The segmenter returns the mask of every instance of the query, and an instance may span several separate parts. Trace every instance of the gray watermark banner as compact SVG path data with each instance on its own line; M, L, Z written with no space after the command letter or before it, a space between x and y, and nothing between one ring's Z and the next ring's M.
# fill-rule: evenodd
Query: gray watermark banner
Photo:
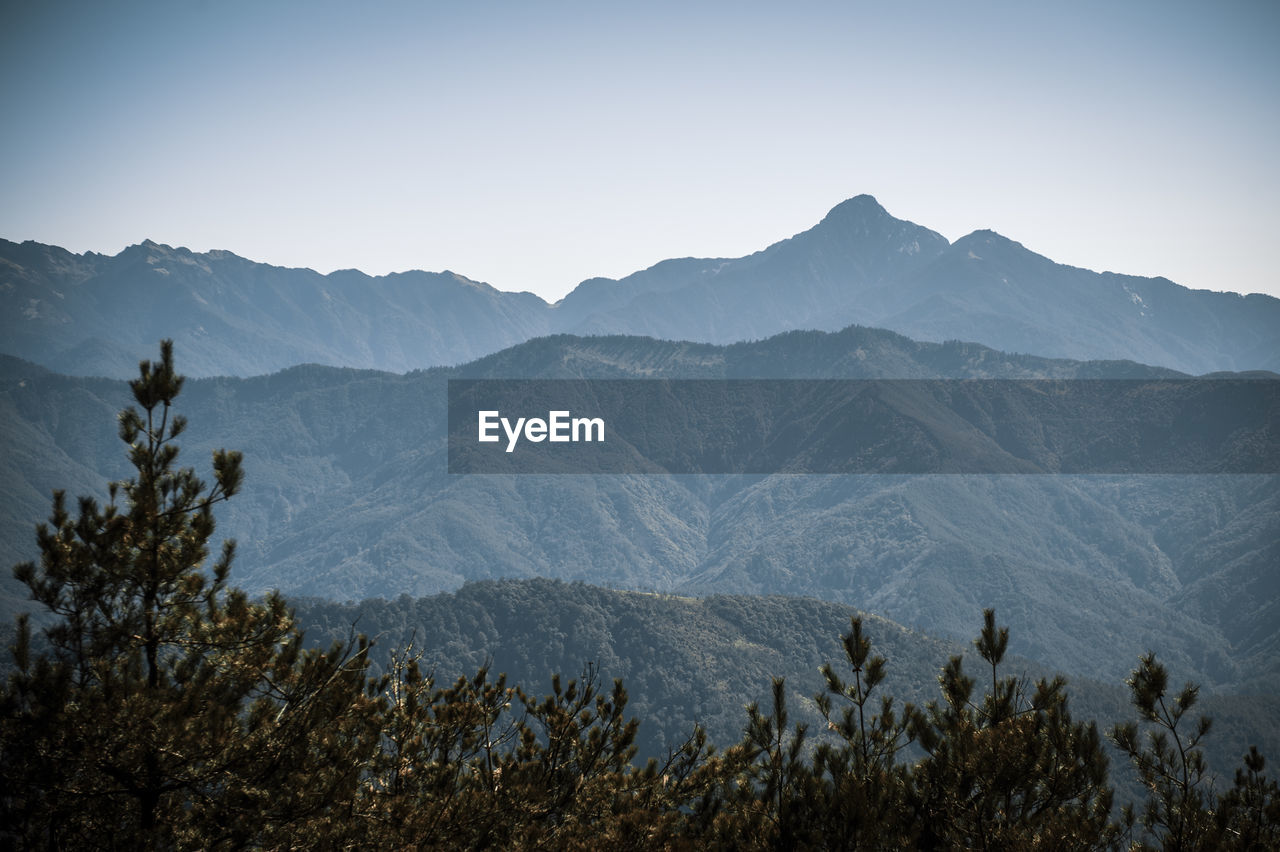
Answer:
M953 474L1280 473L1280 379L1205 379L969 380L449 380L448 385L448 471L453 474L640 473L693 474Z

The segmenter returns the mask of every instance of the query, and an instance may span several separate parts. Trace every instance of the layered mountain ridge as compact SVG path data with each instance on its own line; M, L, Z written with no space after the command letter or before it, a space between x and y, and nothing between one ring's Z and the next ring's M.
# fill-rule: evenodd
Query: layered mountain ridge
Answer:
M244 451L247 486L220 514L220 530L241 541L234 582L255 593L271 589L338 600L434 594L479 579L549 577L626 588L698 594L802 594L858 607L936 635L966 639L981 608L994 606L1027 643L1024 654L1058 670L1120 682L1141 652L1154 647L1182 674L1212 687L1275 691L1279 683L1280 611L1274 567L1280 555L1280 476L1191 476L626 476L449 475L445 470L446 384L449 378L882 378L1161 378L1177 374L1131 362L1082 362L1003 353L970 343L920 343L890 332L853 327L838 333L791 332L758 342L719 346L628 337L557 336L537 339L466 365L404 374L305 365L263 377L188 380L178 409L192 422L183 440L184 462L202 469L212 449L223 446ZM6 561L33 557L30 524L46 516L50 488L97 494L129 471L115 429L115 413L129 398L121 381L60 376L12 358L0 358L0 419L6 445L22 448L0 460L0 521ZM10 583L5 608L19 607L20 593Z
M743 258L672 258L618 280L590 278L555 305L444 271L369 276L354 269L322 274L259 264L224 250L200 253L144 241L112 257L0 240L0 438L10 450L0 456L0 561L34 558L31 524L47 516L51 488L104 497L106 482L130 474L114 425L140 358L155 358L157 339L175 338L179 370L193 377L177 404L190 421L181 461L203 471L213 447L244 451L247 486L219 512L219 531L241 541L232 581L250 591L343 600L385 598L392 621L402 595L476 594L472 581L545 578L685 595L798 595L871 612L933 635L967 642L980 609L993 605L1020 640L1020 653L1053 670L1119 684L1141 652L1156 649L1176 674L1222 692L1276 694L1280 680L1280 475L1148 476L453 476L444 465L445 385L449 378L1161 378L1280 369L1280 299L1192 290L1167 281L1063 266L989 230L955 241L889 214L869 195L840 203L814 227ZM652 633L653 614L633 617L624 605L609 632ZM439 641L472 654L490 651L494 630ZM6 615L27 608L21 587L0 579L0 606ZM516 596L542 599L547 587L526 584ZM564 641L565 660L588 645ZM530 635L558 635L540 622ZM550 609L547 625L570 616Z
M129 377L161 336L175 338L191 376L266 374L301 362L403 371L463 363L548 333L623 334L718 344L761 339L792 329L838 330L852 324L887 328L921 341L972 340L1001 350L1075 359L1127 359L1197 374L1219 371L1280 370L1280 300L1267 296L1189 290L1165 279L1094 272L1057 263L991 231L978 231L952 243L927 228L893 217L871 196L861 195L837 205L816 226L744 258L669 259L619 280L589 278L553 306L532 293L505 292L457 274L414 271L374 277L353 269L322 274L259 264L226 251L198 253L145 241L111 257L37 244L0 241L0 325L3 351L66 374Z

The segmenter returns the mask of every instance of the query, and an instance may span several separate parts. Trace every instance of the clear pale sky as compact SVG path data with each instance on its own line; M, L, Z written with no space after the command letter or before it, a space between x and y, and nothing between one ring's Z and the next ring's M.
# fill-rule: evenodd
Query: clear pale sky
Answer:
M278 265L371 272L449 269L506 290L531 290L553 301L588 276L619 277L670 256L741 256L808 228L844 198L870 192L892 213L956 238L989 227L1057 261L1099 270L1164 276L1194 288L1280 293L1280 4L1272 0L1209 2L737 2L312 2L217 0L105 3L7 0L0 13L0 236L113 254L145 238L202 251L217 248Z

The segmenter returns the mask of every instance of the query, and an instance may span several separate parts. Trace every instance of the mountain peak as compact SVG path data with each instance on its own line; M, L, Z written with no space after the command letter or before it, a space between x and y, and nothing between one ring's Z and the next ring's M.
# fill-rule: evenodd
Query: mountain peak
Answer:
M952 246L958 249L982 245L987 246L1001 246L1034 254L1021 243L1004 236L993 230L987 229L979 229L957 240Z
M896 273L938 256L949 244L945 237L919 225L894 217L870 194L861 194L837 204L816 226L792 239L811 251L815 245L825 245L828 250L835 250L863 272L877 278Z
M930 255L942 250L950 243L941 235L908 221L899 219L891 214L870 194L860 194L840 203L829 211L822 221L807 233L841 240L870 238L885 239L901 245L903 251L913 254L923 251L924 255ZM925 249L927 243L930 250Z
M163 243L159 243L148 238L138 243L127 246L115 256L118 257L131 257L137 255L154 255L158 254L162 255L174 252L173 247Z
M830 210L823 221L843 219L857 217L862 218L879 218L883 217L892 218L885 208L878 202L874 196L867 194L861 194L840 203Z

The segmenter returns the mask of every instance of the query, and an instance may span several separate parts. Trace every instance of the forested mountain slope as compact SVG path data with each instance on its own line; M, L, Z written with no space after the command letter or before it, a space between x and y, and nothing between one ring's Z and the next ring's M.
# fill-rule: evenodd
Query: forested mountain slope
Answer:
M875 653L887 658L886 677L879 693L921 706L940 699L936 678L950 656L963 653L972 675L983 667L969 641L941 641L843 605L796 597L719 595L697 598L606 589L580 583L535 579L470 583L453 593L417 598L406 595L346 604L304 598L293 601L299 622L315 645L345 640L354 628L374 638L377 666L385 668L391 652L410 648L443 686L486 665L537 695L547 690L550 673L577 678L588 666L604 684L620 677L629 691L631 709L641 721L639 742L645 755L661 756L688 736L696 723L706 728L713 742L725 747L741 738L747 703L767 705L771 678L786 677L793 713L821 738L820 719L810 700L826 687L818 669L827 662L846 676L840 642L852 616L861 617ZM1209 697L1200 709L1215 719L1207 753L1218 772L1229 773L1252 743L1268 754L1280 751L1280 738L1270 721L1280 710L1280 697ZM1107 728L1132 716L1127 689L1121 681L1105 682L1079 677L1069 683L1072 713ZM1030 634L1012 632L1005 673L1033 680L1053 673L1020 655L1035 642ZM1116 751L1112 757L1116 777L1129 778L1127 763ZM971 634L981 626L981 611L967 614ZM1170 673L1181 684L1181 672Z
M405 375L306 366L252 379L190 380L180 403L192 424L183 446L193 464L220 445L244 451L248 480L243 496L227 507L220 530L241 540L234 580L255 592L268 589L347 600L453 590L469 579L540 576L668 592L798 594L849 604L938 635L967 638L975 612L992 605L1026 641L1026 655L1065 672L1119 682L1147 648L1160 648L1173 668L1212 687L1273 691L1280 677L1275 565L1280 562L1280 486L1275 476L452 476L446 473L443 442L445 380L455 377L673 376L1158 376L1170 373L1134 364L1060 361L1008 355L971 344L921 344L887 332L854 328L835 334L807 332L725 347L625 338L549 337L466 365ZM8 358L1 365L4 441L18 450L3 457L5 560L31 557L30 525L46 515L50 488L100 493L127 469L112 423L128 392L123 383L58 376Z

